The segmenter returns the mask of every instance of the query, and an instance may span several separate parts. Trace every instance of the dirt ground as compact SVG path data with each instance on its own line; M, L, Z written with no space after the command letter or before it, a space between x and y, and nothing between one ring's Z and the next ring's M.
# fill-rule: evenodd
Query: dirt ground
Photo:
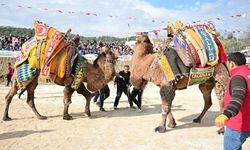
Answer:
M162 149L177 150L181 149L190 150L218 150L223 149L223 136L216 133L217 129L214 125L214 119L219 113L219 109L218 102L213 91L213 105L207 113L200 124L192 123L192 120L201 112L203 105L202 96L196 85L188 88L188 89L177 92L173 105L173 114L177 122L177 127L174 129L167 129L167 132L162 134L154 132L154 128L159 125L161 116L159 88L150 83L144 91L142 112L139 112L135 109L128 108L128 103L125 95L122 95L119 106L119 110L116 111L112 109L116 91L112 83L110 84L111 96L105 102L104 106L107 112L100 112L97 105L91 101L91 109L92 115L89 119L83 112L85 104L85 100L82 96L75 93L73 96L69 111L75 120L66 121L62 119L63 106L62 95L63 87L51 84L48 85L39 85L36 90L35 97L35 102L40 113L47 116L48 120L38 120L25 101L26 93L20 100L15 96L11 104L9 113L13 120L8 122L0 121L0 142L1 150L45 150L49 149L53 150L58 149L68 150L87 149L93 150L98 149L107 150L112 149L125 150L164 150ZM0 117L2 117L5 103L4 98L10 87L6 87L0 84ZM250 139L248 139L242 147L246 150L250 150Z

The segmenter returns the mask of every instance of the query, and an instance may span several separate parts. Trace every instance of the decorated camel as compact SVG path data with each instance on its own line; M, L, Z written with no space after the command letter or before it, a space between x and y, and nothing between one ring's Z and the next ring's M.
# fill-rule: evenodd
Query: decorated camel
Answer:
M166 131L166 121L168 115L169 121L168 126L172 128L176 126L175 120L171 112L171 108L173 100L175 96L175 91L178 90L186 89L188 85L199 84L199 89L203 95L204 103L205 103L201 114L192 121L200 123L202 118L210 107L212 106L211 95L212 89L215 88L217 96L220 100L220 106L222 111L223 100L222 99L224 92L223 86L219 86L224 83L229 76L225 63L226 59L226 56L223 49L219 50L220 54L216 53L218 58L216 63L212 65L207 65L209 59L205 60L200 60L204 58L194 56L200 56L196 53L198 53L193 45L197 43L192 43L194 39L188 39L187 36L182 36L187 33L187 31L179 29L169 41L164 41L168 44L161 46L160 52L156 53L154 49L155 48L149 39L148 35L140 35L137 40L137 41L132 58L131 75L131 81L132 85L139 89L143 89L148 82L152 82L160 88L162 114L161 121L160 125L154 129L156 130L154 131L162 133ZM173 40L178 40L187 44L186 48L192 47L196 52L192 53L189 48L186 52L185 49L180 49L180 47L176 47L180 43ZM200 73L199 69L213 69L212 73L210 71L199 74ZM199 83L190 79L198 77L202 77ZM173 41L176 42L174 47L169 47L169 42ZM222 49L220 41L216 41L216 45ZM179 57L192 57L189 62L188 58L182 59ZM177 37L179 33L182 37ZM216 83L220 83L217 87ZM196 71L197 74L192 74ZM186 62L191 64L185 64ZM199 61L201 63L196 63ZM177 51L181 50L181 52ZM175 39L180 38L182 39Z
M35 22L36 36L33 38L36 38L35 46L32 45L32 39L22 46L21 60L19 56L15 66L15 73L13 79L14 81L11 88L5 97L6 103L5 109L2 120L7 121L11 120L8 113L10 104L14 96L20 88L27 88L27 103L39 119L46 119L46 117L39 114L35 106L34 99L34 92L38 84L39 77L43 77L52 79L57 84L65 87L63 91L64 95L63 100L64 104L63 119L68 120L72 119L68 112L69 105L71 104L71 97L75 90L86 98L85 113L89 116L91 115L90 111L91 91L95 91L101 88L114 78L115 72L115 68L114 68L117 58L112 51L104 47L101 49L100 53L93 63L89 63L86 59L79 55L76 47L79 37L75 37L72 41L68 42L65 38L66 34L62 34L51 28L47 29L48 27L44 24L39 22ZM47 55L50 49L47 48L48 44L52 45L52 49L51 55ZM43 40L38 41L42 33L49 34L44 36ZM44 42L46 40L44 47L40 42ZM27 46L29 51L24 51ZM60 37L55 37L58 33ZM56 39L54 43L53 46L53 39ZM58 41L62 38L62 42ZM84 84L86 82L87 89ZM49 57L45 62L47 56ZM44 30L48 30L45 33Z

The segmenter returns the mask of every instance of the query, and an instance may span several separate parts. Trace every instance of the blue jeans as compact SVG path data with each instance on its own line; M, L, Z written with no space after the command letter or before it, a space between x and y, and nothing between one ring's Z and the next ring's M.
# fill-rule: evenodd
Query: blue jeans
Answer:
M246 140L249 136L250 138L250 132L242 132L238 131L228 128L226 128L224 136L224 150L240 150L242 149L242 145Z

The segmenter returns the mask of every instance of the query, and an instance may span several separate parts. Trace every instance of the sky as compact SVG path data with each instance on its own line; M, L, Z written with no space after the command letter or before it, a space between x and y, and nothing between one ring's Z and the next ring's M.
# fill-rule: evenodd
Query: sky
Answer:
M109 36L124 37L133 35L137 32L145 32L165 28L168 21L174 22L178 19L182 21L184 24L193 25L193 22L201 21L198 23L203 23L209 20L213 22L217 30L223 34L238 30L237 34L242 35L250 28L250 0L178 0L38 0L0 0L0 26L10 26L32 28L35 20L38 20L56 28L60 31L65 32L68 28L72 28L72 33L84 36ZM235 16L240 14L240 17Z

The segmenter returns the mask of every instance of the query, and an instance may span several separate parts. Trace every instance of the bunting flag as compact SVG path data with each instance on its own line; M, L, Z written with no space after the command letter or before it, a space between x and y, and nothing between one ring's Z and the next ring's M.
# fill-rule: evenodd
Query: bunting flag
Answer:
M95 13L89 12L84 12L86 13L79 11L81 12L69 10L56 10L45 8L35 8L37 9L45 11L54 11L59 13L70 14L74 14L78 13L83 14L86 16L106 16L104 15L103 15ZM246 17L246 14L244 13L236 13L238 14L227 16L221 17L217 17L213 19L214 18L210 18L206 20L202 20L192 21L191 22L195 24L196 23L205 22L213 20L221 21L219 20L225 19L229 17L233 18L238 17ZM157 23L166 24L167 22L167 21L155 19L150 19L149 21L153 23ZM34 7L21 5L16 5L16 7L24 9L31 9ZM118 16L114 16L110 14L111 15L105 15L109 18L120 18L124 19L123 18ZM136 20L138 19L132 16L129 16L125 18L128 20ZM2 3L0 5L3 6L8 6L8 4Z
M80 14L85 16L89 16L102 17L109 19L115 19L120 18L118 19L123 19L125 18L120 16L115 16L111 14L105 14L107 15L100 14L96 14L98 13L88 11L84 12L83 11L67 10L56 9L44 8L35 8L30 6L20 5L21 4L13 5L4 3L0 3L0 6L3 7L16 7L19 9L34 9L44 11L48 11L63 14L72 14L70 15L76 14ZM250 14L242 13L237 13L237 14L226 16L224 16L212 18L201 20L194 20L190 22L194 24L205 22L214 21L219 21L226 20L229 18L244 18L247 16L245 15L250 15ZM153 23L157 23L164 24L164 25L168 22L164 20L154 19L146 19L148 22ZM139 19L133 16L129 16L125 17L128 21L139 20ZM153 30L141 32L144 34L146 34L150 32L154 32L155 29ZM127 27L130 27L131 23L127 23L130 25ZM163 28L159 30L167 30ZM188 24L190 23L185 23Z

